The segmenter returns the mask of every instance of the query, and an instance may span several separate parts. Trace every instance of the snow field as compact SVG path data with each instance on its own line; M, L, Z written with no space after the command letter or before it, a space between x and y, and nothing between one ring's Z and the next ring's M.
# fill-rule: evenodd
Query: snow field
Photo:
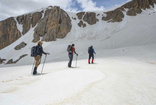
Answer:
M63 62L61 63L54 63L46 64L45 67L45 73L42 74L44 75L32 76L30 74L31 66L15 67L1 68L0 71L4 73L2 74L5 76L0 77L1 82L0 97L1 97L0 101L0 105L12 105L12 103L18 103L15 105L42 105L51 103L55 103L61 101L66 98L71 96L81 91L87 87L88 87L88 85L103 79L104 78L104 74L97 70L90 70L77 68L73 69L71 68L67 68L67 67L63 64L68 62ZM13 69L14 74L8 78L6 76L11 69ZM18 71L22 71L26 74L22 74ZM63 67L57 67L60 65L64 65ZM21 69L19 68L28 68L26 69ZM41 67L38 69L41 70Z
M156 63L152 64L147 62L143 62L136 58L122 57L109 57L105 58L100 58L96 59L96 64L87 64L87 60L79 60L77 68L67 68L66 66L68 62L49 63L45 64L45 68L43 72L43 75L33 76L30 75L31 66L22 66L23 70L21 67L16 67L0 68L1 75L4 74L0 78L0 83L1 87L0 92L0 105L15 105L11 103L16 103L16 105L96 105L94 104L102 105L106 104L107 105L152 105L156 104L155 96L156 96ZM42 64L37 72L40 72ZM11 69L12 69L13 74L10 73ZM10 77L6 75L11 74Z

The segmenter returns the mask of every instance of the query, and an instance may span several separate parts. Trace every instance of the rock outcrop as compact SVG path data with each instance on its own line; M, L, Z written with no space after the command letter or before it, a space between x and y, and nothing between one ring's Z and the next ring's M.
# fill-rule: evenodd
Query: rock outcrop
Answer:
M18 62L19 60L28 55L29 54L23 54L25 55L21 55L20 58L15 61L12 60L14 59L10 59L6 64L14 64Z
M87 26L85 25L87 24L83 23L83 21L80 21L78 24L79 27L83 27L83 28Z
M44 18L40 20L40 21L34 31L34 38L33 42L36 42L40 40L40 37L42 37L42 41L55 41L57 37L58 38L64 38L68 33L69 32L70 32L72 26L71 24L71 20L67 13L63 10L59 8L61 7L53 7L53 8L46 10L45 13Z
M36 25L40 20L42 17L42 15L43 11L39 12L36 12L32 14L32 20L31 18L32 23L32 27L36 26Z
M96 23L98 20L96 17L96 13L92 12L88 12L84 15L83 19L84 21L91 25L96 24Z
M124 12L126 8L127 9L129 10L125 13L130 16L135 16L140 13L142 12L142 8L143 10L148 9L155 6L153 5L156 4L156 0L134 0L132 1L131 1L125 4L119 8L116 9L112 11L107 12L103 13L107 15L105 16L103 16L102 19L103 20L110 22L121 22L124 17L123 10Z
M5 63L3 62L7 60L5 59L1 59L0 57L0 64Z
M20 16L17 17L17 20L19 24L23 25L22 35L23 33L23 35L27 33L30 29L30 28L32 24L32 28L33 27L38 23L42 16L42 12L36 12L32 14L31 13L29 14L24 15Z
M92 25L96 24L97 21L99 21L96 17L96 13L92 12L85 12L87 13L84 12L80 12L76 14L77 16L80 21L78 24L79 27L84 27L82 28L86 27L86 24L83 22L89 23L87 24Z
M3 21L0 21L0 49L1 49L9 45L21 37L21 34L17 28L16 23L16 22L12 16L11 18L9 18Z
M86 12L80 12L76 14L79 20L81 20L85 13Z
M142 8L143 10L148 9L152 6L153 8L154 6L154 5L156 2L156 0L134 0L132 1L127 3L120 8L124 8L128 9L127 14L127 15L132 16L138 15L137 14L142 12Z
M27 44L24 42L22 42L13 49L17 50L21 50L20 49L25 47Z
M103 20L110 22L120 22L123 20L121 19L125 17L124 16L123 12L119 9L115 9L117 10L106 12L106 14L105 12L106 16L102 17L102 21Z

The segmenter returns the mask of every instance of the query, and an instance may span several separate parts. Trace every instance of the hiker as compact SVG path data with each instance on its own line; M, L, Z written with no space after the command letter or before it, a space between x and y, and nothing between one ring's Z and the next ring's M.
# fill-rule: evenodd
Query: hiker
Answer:
M69 61L68 66L70 68L72 64L73 56L73 51L78 57L78 55L75 50L75 45L73 44L71 45L69 45L67 50L68 50Z
M88 60L88 64L90 64L90 60L92 57L92 63L94 63L94 54L96 54L94 50L93 46L90 46L88 49L89 59Z
M35 65L33 73L33 75L37 74L37 67L39 66L42 55L43 54L47 55L48 54L50 53L45 53L43 50L42 46L43 42L41 41L39 41L37 46L36 47L36 53L37 53L35 57L34 56L35 61Z

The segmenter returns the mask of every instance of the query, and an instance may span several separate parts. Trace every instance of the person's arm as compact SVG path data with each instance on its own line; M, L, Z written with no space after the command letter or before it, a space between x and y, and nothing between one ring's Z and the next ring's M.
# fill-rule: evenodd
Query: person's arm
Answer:
M73 52L78 56L78 55L75 50L75 48L73 48Z
M91 49L93 49L93 53L96 54L94 48Z
M43 47L41 47L41 52L46 55L49 53L45 53L43 50Z

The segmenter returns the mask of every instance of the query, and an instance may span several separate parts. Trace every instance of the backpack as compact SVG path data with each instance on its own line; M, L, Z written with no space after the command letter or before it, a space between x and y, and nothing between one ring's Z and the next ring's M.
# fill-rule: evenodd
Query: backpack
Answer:
M67 50L68 53L72 53L72 45L68 45Z
M33 57L37 56L37 46L33 46L31 49L31 57Z
M88 49L88 54L92 54L93 52L92 48L90 46Z

